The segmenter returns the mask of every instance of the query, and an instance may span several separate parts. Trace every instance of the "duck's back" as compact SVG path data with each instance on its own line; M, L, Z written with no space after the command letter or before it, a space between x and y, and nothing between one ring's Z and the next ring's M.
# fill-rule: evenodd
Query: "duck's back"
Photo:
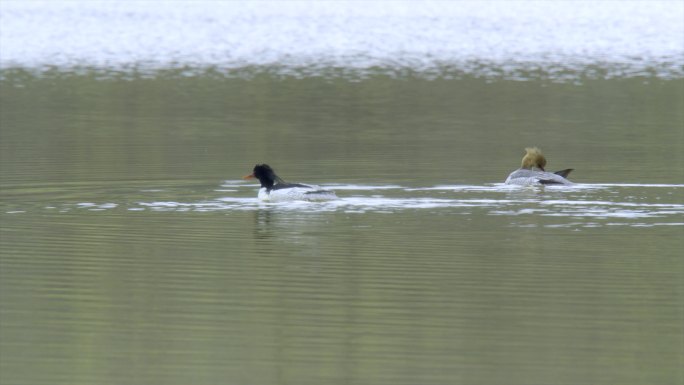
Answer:
M504 184L517 185L569 185L573 183L563 177L568 175L571 169L562 170L556 173L524 169L518 169L511 173L506 180Z

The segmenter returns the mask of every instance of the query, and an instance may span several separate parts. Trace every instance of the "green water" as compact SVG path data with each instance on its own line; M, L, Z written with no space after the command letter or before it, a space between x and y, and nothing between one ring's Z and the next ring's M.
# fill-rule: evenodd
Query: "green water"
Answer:
M287 78L262 74L246 79L228 79L216 73L186 76L170 72L149 76L49 73L38 78L18 70L4 70L0 88L0 384L671 384L684 382L684 257L684 79L584 79L576 84L532 81L371 76L365 79ZM257 187L239 180L258 162L268 162L287 180L337 186L340 203L265 205L255 201ZM497 185L518 165L526 145L544 149L551 169L575 168L570 179L590 187L568 191L549 189L506 190Z

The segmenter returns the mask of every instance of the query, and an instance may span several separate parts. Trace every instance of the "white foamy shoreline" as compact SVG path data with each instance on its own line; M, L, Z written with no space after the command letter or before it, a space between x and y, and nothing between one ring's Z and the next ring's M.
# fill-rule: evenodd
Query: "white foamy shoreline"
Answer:
M379 68L394 71L408 70L438 75L457 73L502 77L545 76L555 78L584 76L605 77L651 76L668 78L684 76L684 3L671 1L625 2L460 1L456 2L432 1L423 2L383 1L359 2L342 1L330 2L291 1L283 2L234 2L205 1L183 2L154 1L116 2L107 1L37 2L2 1L0 5L0 68L86 67L124 69L148 69L194 67L233 71L249 67L285 73L317 73L332 68L343 68L352 73L360 73Z

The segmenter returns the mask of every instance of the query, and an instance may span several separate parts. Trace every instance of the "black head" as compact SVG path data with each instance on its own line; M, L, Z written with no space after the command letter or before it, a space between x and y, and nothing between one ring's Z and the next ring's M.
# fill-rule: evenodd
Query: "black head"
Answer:
M266 164L257 164L253 169L253 173L243 178L248 179L255 178L259 180L262 187L266 187L268 189L272 188L276 182L282 182L281 178L278 177L270 166Z

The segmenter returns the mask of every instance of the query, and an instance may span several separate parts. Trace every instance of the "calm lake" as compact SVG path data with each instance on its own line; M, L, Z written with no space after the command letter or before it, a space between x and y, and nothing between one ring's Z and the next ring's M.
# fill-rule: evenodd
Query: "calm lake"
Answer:
M210 65L123 68L117 65L36 66L32 59L13 58L0 67L0 384L17 384L672 384L684 382L684 121L684 77L649 69L616 75L614 66L557 70L519 62L513 71L490 61L483 72L455 65L425 72L411 66L375 67L356 72L337 66L283 68L259 63L232 68ZM328 202L261 203L257 199L258 184L240 179L257 163L268 163L287 181L319 184L335 191L340 199ZM571 187L523 188L502 185L530 145L543 148L552 170L574 168Z

